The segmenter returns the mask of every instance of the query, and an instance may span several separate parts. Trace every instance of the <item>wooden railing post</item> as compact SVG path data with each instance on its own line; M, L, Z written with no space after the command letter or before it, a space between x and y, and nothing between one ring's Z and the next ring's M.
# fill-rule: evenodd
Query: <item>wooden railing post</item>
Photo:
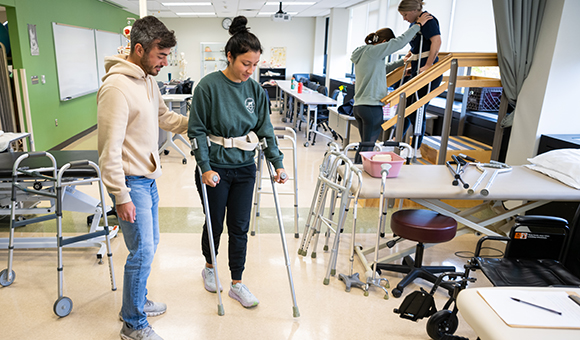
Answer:
M399 103L397 107L397 123L396 128L395 141L399 142L403 142L404 125L406 105L406 94L407 93L403 92L399 95Z
M451 63L449 80L448 82L446 106L445 110L443 123L441 137L441 141L440 148L438 156L437 164L441 165L445 163L446 158L446 154L449 136L450 135L454 100L456 84L458 67L458 63L457 59L453 59Z

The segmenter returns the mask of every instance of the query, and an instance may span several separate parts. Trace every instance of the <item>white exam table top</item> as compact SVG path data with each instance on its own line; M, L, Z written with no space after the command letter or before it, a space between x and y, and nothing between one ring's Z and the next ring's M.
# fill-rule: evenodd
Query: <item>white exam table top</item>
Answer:
M390 198L427 199L508 200L548 201L580 201L580 190L575 189L545 175L529 169L523 166L514 166L511 172L498 174L490 189L490 193L487 197L480 194L481 190L485 187L493 170L488 170L488 174L478 187L475 193L470 195L460 186L452 186L453 177L446 165L403 165L397 178L387 178L385 197ZM359 198L379 198L381 179L372 177L363 170L363 187ZM474 167L467 169L461 177L472 187L481 173ZM356 180L353 184L353 192L359 187Z
M552 339L565 340L580 339L580 329L531 328L523 327L511 327L506 324L481 296L478 291L483 290L496 289L509 290L522 290L547 291L562 290L568 292L575 292L580 295L580 288L533 287L487 287L483 288L471 288L461 291L458 296L457 303L460 314L473 329L481 340L511 340L515 339L538 340Z

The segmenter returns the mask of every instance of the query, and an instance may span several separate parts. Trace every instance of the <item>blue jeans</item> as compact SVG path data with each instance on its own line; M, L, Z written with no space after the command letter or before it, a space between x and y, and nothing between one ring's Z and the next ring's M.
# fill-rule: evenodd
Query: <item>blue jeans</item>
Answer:
M126 246L129 251L124 270L122 317L127 324L134 329L142 329L148 326L147 317L143 310L147 299L147 293L146 284L151 270L151 266L159 240L158 204L159 198L155 180L137 176L125 176L126 186L131 189L130 194L132 201L136 208L136 218L133 224L119 218L119 223ZM116 198L110 195L114 204Z

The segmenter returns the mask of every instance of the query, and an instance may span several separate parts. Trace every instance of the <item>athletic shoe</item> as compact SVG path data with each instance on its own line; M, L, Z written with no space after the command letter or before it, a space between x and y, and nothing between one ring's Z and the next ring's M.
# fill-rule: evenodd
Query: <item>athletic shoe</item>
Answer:
M164 303L154 302L150 300L147 300L145 305L144 308L144 312L146 313L147 317L151 317L158 316L166 312L168 306ZM119 313L119 317L121 321L124 321L122 317L122 315L120 311Z
M202 270L202 277L204 282L204 286L207 291L214 293L216 293L216 286L215 281L214 268L210 268L206 267ZM220 281L219 283L218 281L219 285L220 292L223 291L223 288Z
M231 285L230 290L228 295L232 298L240 302L244 307L248 308L257 306L259 304L259 300L253 295L245 285L241 283L234 284L236 285Z
M146 328L137 330L129 328L125 322L123 325L120 335L121 339L128 340L164 340L154 332L151 326L147 326Z

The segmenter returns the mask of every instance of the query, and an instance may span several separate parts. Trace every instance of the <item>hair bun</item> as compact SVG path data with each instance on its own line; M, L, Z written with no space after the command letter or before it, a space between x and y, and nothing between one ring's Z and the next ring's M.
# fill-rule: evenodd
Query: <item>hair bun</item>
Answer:
M233 20L228 31L232 36L239 33L244 33L248 32L248 28L246 26L248 21L246 17L244 16L238 16L233 19Z

